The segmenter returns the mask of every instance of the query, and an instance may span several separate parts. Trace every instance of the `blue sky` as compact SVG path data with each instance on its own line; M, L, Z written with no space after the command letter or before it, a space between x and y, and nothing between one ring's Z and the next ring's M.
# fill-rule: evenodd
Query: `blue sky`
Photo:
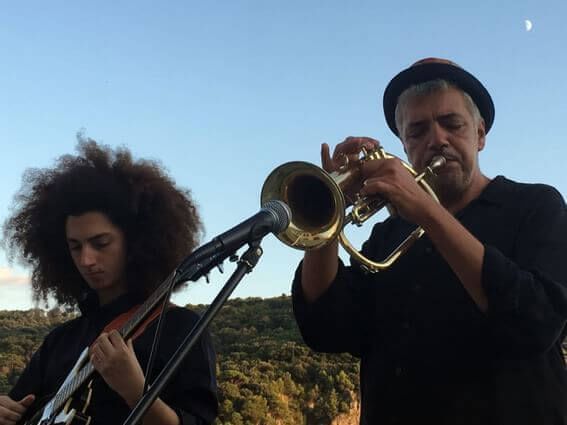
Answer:
M77 131L108 145L129 147L135 156L160 160L178 184L192 190L207 230L203 243L258 211L260 188L269 172L284 161L301 160L319 163L319 148L322 141L334 145L351 134L378 138L388 151L403 157L398 139L386 127L381 105L382 90L394 74L420 58L433 56L450 58L476 75L489 88L496 106L496 119L481 157L481 167L490 178L499 174L521 181L549 183L567 196L567 183L563 173L567 128L567 89L564 81L567 65L565 53L567 4L563 1L391 2L367 1L182 1L118 1L77 2L55 1L3 2L0 17L0 52L2 63L0 83L0 141L2 148L0 175L0 222L4 222L25 168L50 166L59 155L74 152ZM263 241L265 253L255 271L244 279L233 296L274 296L289 292L293 271L302 254L283 245L272 236ZM0 309L32 308L25 267L9 263L0 250ZM228 276L213 273L210 285L200 280L176 296L177 302L210 303ZM531 32L526 29L525 20L533 22Z

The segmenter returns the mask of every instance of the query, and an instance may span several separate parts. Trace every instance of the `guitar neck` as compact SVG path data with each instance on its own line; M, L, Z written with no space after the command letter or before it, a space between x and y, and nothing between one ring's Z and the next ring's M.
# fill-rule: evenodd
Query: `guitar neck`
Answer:
M176 276L176 271L174 271L146 300L119 330L120 334L125 338L130 337L138 327L163 298L167 293Z
M125 338L130 337L144 320L163 298L167 293L172 282L176 277L176 272L174 271L146 300L126 322L119 329L120 334ZM89 378L95 370L88 358L88 349L85 349L82 354L84 366L80 366L81 361L78 362L80 368L72 379L68 379L59 390L53 400L54 406L54 411L58 411L67 401Z

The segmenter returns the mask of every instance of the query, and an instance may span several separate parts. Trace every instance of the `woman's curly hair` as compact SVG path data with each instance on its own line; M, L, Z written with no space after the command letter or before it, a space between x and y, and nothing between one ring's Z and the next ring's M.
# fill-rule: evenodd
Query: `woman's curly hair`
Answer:
M126 272L129 290L147 296L168 276L178 263L194 249L200 239L202 227L196 206L188 190L178 188L158 162L149 160L134 160L129 150L125 148L114 149L79 136L78 155L61 155L53 168L29 169L24 173L22 187L15 197L11 215L5 222L3 232L3 245L11 260L15 257L32 268L31 280L34 300L47 302L48 296L53 296L59 304L74 307L90 290L73 263L67 244L65 232L66 217L93 211L103 212L125 234L127 254Z

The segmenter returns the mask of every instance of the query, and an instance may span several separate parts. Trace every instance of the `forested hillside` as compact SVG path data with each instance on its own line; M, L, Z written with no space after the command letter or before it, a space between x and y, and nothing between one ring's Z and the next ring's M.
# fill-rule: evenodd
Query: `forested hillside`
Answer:
M314 353L303 344L292 316L290 297L283 296L269 299L252 298L230 300L214 320L211 329L218 356L217 368L221 406L218 424L329 424L333 423L352 424L357 423L358 389L358 365L355 359L348 355L329 355ZM55 310L46 312L38 309L24 312L16 311L0 311L0 393L8 390L31 355L49 329L73 315ZM206 305L189 306L196 311L204 311Z
M230 300L214 320L211 329L218 356L217 368L221 408L217 423L225 425L252 424L314 424L353 425L358 423L358 363L349 355L329 355L314 353L303 344L292 316L290 297L283 296L269 299L252 298ZM0 393L8 390L48 330L59 323L69 319L73 315L54 310L47 312L37 309L24 312L18 311L0 311ZM191 309L202 312L207 306L195 305Z

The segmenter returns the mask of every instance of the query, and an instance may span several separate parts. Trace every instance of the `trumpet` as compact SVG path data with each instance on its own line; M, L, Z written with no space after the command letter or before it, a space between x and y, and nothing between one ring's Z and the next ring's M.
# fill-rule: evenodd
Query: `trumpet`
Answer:
M373 273L387 269L424 234L424 230L419 226L395 249L382 261L374 261L362 255L350 242L344 234L344 228L349 224L360 226L371 217L386 206L391 215L394 210L385 199L378 196L363 197L356 193L350 211L346 212L349 206L344 191L360 180L360 164L369 161L396 158L385 151L381 146L370 150L363 148L357 166L349 166L348 161L336 171L328 173L321 168L308 162L296 161L285 163L274 169L265 180L261 192L261 205L271 200L281 200L290 207L292 219L287 229L277 235L278 239L288 246L302 250L308 250L321 248L337 238L344 249L361 264L362 268ZM440 202L427 180L447 162L443 156L435 156L423 172L419 174L406 162L401 161L403 165L414 177L416 182L433 198Z

